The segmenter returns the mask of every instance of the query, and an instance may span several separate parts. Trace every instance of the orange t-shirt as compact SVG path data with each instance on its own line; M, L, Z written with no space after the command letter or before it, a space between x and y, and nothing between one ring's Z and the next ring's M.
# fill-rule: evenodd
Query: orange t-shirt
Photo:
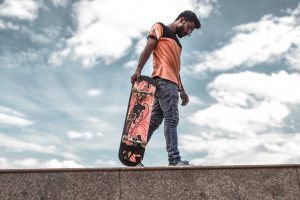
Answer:
M161 23L155 23L152 27L148 35L148 39L150 37L154 38L158 40L157 46L155 48L153 52L153 70L152 77L159 77L173 82L177 84L181 91L180 72L180 58L182 47L176 35L172 32L170 28Z

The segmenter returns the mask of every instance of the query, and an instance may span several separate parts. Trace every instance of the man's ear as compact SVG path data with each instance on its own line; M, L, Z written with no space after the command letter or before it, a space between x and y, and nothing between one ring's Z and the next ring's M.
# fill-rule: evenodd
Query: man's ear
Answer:
M179 20L180 23L183 23L185 20L184 16L183 18L182 16Z

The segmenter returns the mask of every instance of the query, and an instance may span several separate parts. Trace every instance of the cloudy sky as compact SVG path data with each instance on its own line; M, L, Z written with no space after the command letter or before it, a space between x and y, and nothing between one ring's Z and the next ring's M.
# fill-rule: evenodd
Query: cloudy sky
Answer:
M194 164L207 165L258 164L283 164L300 163L300 5L298 0L166 0L129 0L125 1L119 0L0 0L0 168L96 167L122 167L117 157L130 90L130 77L134 71L139 56L145 44L148 31L155 22L171 23L183 11L189 9L197 13L202 24L202 29L193 32L191 37L180 39L183 46L181 75L186 91L190 97L190 104L185 107L180 106L179 143L182 157ZM167 156L162 126L157 131L148 145L144 160L145 166L167 166ZM151 59L143 69L143 75L151 75Z

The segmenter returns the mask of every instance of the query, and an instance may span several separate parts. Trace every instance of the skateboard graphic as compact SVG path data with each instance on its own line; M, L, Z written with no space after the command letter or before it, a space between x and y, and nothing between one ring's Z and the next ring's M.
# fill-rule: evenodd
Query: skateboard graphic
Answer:
M119 159L124 165L129 166L135 166L139 164L143 159L145 148L147 144L148 131L150 122L156 87L152 78L145 76L140 76L139 81L135 81L132 87L130 95L129 102L122 135L121 140L119 151Z

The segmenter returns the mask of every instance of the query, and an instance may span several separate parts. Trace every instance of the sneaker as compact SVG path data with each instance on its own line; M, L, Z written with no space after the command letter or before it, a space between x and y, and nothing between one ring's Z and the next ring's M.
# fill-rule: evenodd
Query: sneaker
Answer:
M144 166L141 162L137 165L135 166L137 167L144 167Z
M193 165L189 164L189 162L185 160L179 160L178 162L173 164L169 164L169 166L178 166L183 167L187 166L191 166Z

